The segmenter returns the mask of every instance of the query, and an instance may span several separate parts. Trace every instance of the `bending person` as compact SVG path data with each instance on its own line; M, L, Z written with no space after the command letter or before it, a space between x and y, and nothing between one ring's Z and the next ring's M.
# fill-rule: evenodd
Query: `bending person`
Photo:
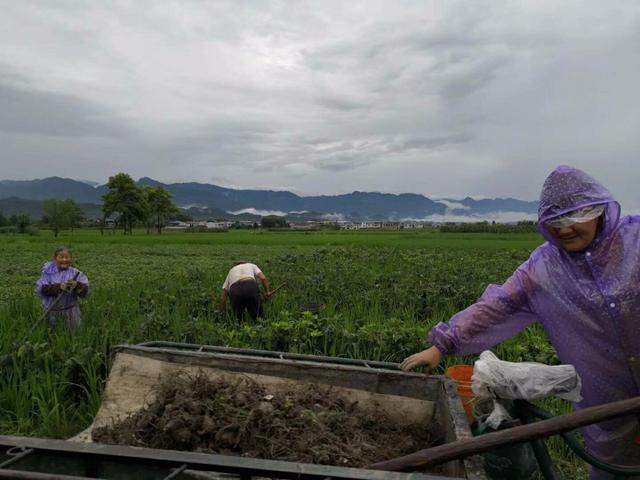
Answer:
M262 299L259 286L258 281L263 285L265 298L269 298L271 294L268 281L266 277L263 273L255 264L242 262L238 262L230 269L222 287L221 302L221 306L225 309L228 297L236 317L241 320L245 309L254 321L259 316L263 316Z
M640 395L640 255L640 216L620 216L620 206L603 186L583 172L572 167L560 166L548 176L543 186L540 199L538 228L547 241L535 250L502 286L489 285L477 303L453 316L449 322L436 325L427 336L433 347L406 358L400 367L406 371L422 366L435 368L444 356L460 356L478 353L514 336L536 320L540 322L563 363L574 365L583 382L583 401L576 404L576 408L584 408ZM591 425L583 429L586 445L593 454L604 461L624 465L640 465L640 428L637 416L632 416ZM592 468L591 479L614 479L611 474Z
M69 249L65 247L61 247L55 250L52 261L46 262L43 266L40 278L36 282L35 291L41 301L43 311L47 313L47 320L51 328L55 328L58 322L63 324L70 329L76 329L81 324L81 316L79 304L79 299L87 296L91 288L87 276L72 266L72 255Z

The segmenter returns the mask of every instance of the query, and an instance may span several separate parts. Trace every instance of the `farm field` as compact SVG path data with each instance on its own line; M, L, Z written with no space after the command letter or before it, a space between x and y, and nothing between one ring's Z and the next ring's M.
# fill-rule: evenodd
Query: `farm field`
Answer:
M396 362L425 347L425 334L430 328L476 300L489 282L502 283L542 240L537 234L472 234L427 232L269 232L235 231L220 233L146 235L143 231L129 235L84 231L62 234L57 240L47 231L34 236L2 235L0 274L0 425L1 433L66 438L88 426L100 404L103 384L109 369L109 349L116 344L160 340L265 349ZM41 309L32 289L43 264L61 243L73 248L75 265L89 275L94 293L82 304L83 324L78 332L51 331L38 321ZM273 287L288 284L267 305L265 319L241 324L216 307L221 285L233 261L251 261L261 266ZM558 362L540 327L535 325L495 350L502 359L514 361ZM552 442L554 457L575 471L583 469L558 442ZM543 406L559 414L571 408L560 401L547 401ZM325 307L317 314L302 311L303 304L320 303ZM472 358L447 359L438 374L449 364L472 362Z

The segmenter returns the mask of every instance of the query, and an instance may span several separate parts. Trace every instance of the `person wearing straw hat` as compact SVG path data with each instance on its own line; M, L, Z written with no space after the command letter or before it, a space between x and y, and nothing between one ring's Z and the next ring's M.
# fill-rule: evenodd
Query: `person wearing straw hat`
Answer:
M489 285L479 301L453 316L448 323L439 323L429 333L430 348L406 358L400 367L407 372L421 366L435 368L444 356L461 356L478 353L514 336L536 321L540 322L562 362L574 365L582 380L583 400L575 404L577 409L640 396L640 224L640 216L620 216L620 206L605 187L581 170L567 166L559 166L547 177L542 188L538 212L538 228L546 241L501 285ZM637 418L632 416L591 425L583 429L586 445L595 456L606 462L624 465L640 465L640 425ZM591 479L614 479L612 475L592 467Z
M265 299L270 298L271 294L268 280L264 274L256 264L245 262L236 262L227 275L222 287L222 292L220 301L222 308L226 308L227 300L229 298L232 309L237 319L242 320L245 309L254 322L258 316L263 316L262 296L258 284L259 281L263 286Z

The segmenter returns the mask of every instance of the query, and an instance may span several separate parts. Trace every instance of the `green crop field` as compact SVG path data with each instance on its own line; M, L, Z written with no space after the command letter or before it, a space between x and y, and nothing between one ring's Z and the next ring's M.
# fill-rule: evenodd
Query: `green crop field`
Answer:
M0 427L1 433L67 438L88 426L100 404L103 384L109 370L109 349L116 344L161 340L266 349L397 362L424 347L427 330L475 301L489 282L502 283L542 240L537 234L471 234L427 232L269 232L235 231L220 233L146 235L143 231L128 235L84 231L61 235L57 240L48 231L33 236L1 235L0 290ZM93 293L82 305L83 323L78 332L51 331L39 321L40 307L32 289L42 266L60 243L72 247L75 265L91 278ZM267 306L265 318L240 324L216 307L221 285L233 261L253 261L262 268L273 286L287 284ZM556 362L555 353L537 325L498 347L495 352L504 360ZM554 457L576 471L583 469L558 442L552 442ZM570 406L552 399L543 404L557 414L568 411ZM318 314L305 313L301 307L314 302L325 306ZM450 358L442 365L474 361L470 358Z

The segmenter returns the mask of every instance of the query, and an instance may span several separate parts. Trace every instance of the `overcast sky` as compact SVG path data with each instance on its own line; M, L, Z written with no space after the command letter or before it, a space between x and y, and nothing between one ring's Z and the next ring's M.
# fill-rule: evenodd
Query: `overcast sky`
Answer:
M89 2L56 0L48 2L4 0L0 4L0 179L31 179L55 175L102 182L118 171L168 182L196 181L227 186L288 189L305 194L334 194L356 190L421 193L430 196L509 196L535 200L545 176L557 164L570 164L586 170L607 185L627 207L640 208L640 2L635 0L519 1L316 1L312 2L118 1Z

